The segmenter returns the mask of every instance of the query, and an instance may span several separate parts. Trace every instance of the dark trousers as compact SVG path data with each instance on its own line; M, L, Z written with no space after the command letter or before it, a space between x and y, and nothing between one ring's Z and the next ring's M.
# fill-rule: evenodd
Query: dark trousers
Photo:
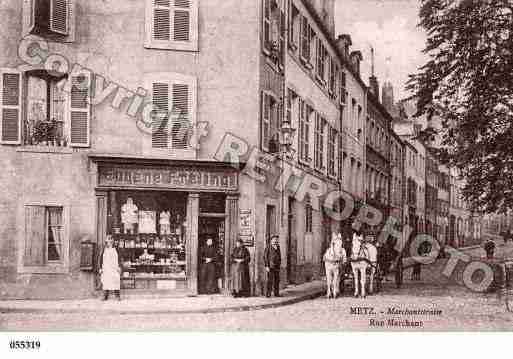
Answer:
M109 295L109 292L114 292L115 295L119 300L120 296L120 291L118 290L111 291L109 290L104 290L104 298L105 300L108 299Z
M269 296L271 295L271 291L273 291L274 295L275 296L279 296L279 292L280 272L280 268L273 268L271 267L268 273L267 284L267 290L266 295Z

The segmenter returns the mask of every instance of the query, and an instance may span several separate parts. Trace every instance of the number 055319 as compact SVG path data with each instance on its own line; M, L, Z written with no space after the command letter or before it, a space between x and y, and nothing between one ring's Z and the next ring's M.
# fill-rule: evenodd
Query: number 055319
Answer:
M36 350L40 349L40 342L37 340L33 341L27 340L11 340L9 346L10 344L10 349L31 350Z

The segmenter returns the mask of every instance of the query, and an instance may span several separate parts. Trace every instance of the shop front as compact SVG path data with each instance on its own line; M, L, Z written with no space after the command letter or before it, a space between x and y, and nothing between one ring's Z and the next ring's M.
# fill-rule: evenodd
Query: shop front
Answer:
M230 269L230 254L235 242L238 231L238 171L222 163L202 162L175 162L133 161L95 157L97 165L96 201L97 253L101 253L107 235L112 235L122 262L122 289L135 292L160 291L171 291L188 295L204 294L216 292L229 293L228 273ZM214 248L209 247L208 258L205 257L207 242Z

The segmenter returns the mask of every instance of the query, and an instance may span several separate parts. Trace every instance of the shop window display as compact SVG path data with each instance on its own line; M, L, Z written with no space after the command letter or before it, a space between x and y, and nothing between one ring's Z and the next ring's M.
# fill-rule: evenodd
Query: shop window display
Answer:
M186 212L187 194L179 192L157 192L117 191L111 193L109 209L109 233L112 233L122 261L122 284L124 288L149 289L177 289L186 287Z

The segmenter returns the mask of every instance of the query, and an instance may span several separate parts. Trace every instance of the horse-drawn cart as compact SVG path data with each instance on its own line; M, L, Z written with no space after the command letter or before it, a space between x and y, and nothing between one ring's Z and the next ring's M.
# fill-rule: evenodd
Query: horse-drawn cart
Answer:
M372 271L372 266L369 266L366 272L366 281L368 291L372 278L373 280L374 288L376 293L380 292L382 288L382 284L389 275L393 274L395 283L397 288L401 287L403 283L403 257L394 253L383 246L379 246L378 249L378 259L374 265L374 274ZM354 289L354 277L350 262L347 262L342 269L340 279L340 289L342 294L347 289ZM371 278L372 274L375 276Z

